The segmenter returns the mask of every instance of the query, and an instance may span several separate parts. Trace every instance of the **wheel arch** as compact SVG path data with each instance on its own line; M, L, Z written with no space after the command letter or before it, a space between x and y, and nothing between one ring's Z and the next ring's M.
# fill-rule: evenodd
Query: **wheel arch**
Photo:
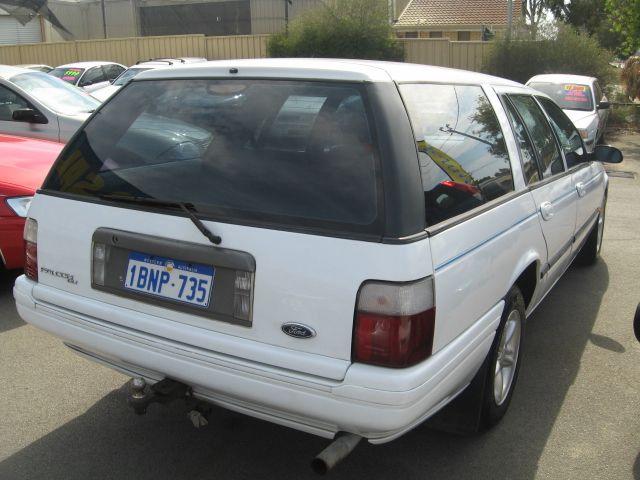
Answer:
M540 275L541 263L539 255L535 252L528 252L518 263L507 289L508 290L514 286L518 286L523 296L525 303L525 309L528 309L532 302L536 290L539 283Z

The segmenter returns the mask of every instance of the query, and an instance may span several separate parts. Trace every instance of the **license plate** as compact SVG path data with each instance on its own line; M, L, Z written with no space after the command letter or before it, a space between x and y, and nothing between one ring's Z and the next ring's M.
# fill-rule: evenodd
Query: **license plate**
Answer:
M124 287L129 290L162 298L173 300L208 309L215 276L215 267L187 262L135 252L131 252L128 259L127 272Z

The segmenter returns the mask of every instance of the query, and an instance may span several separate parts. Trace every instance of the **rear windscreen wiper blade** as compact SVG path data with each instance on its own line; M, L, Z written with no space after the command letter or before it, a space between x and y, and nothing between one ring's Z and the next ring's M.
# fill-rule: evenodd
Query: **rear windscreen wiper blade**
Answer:
M173 208L178 208L184 212L198 229L209 241L215 245L219 245L222 241L221 237L212 233L203 223L196 214L197 210L191 203L170 201L146 197L130 196L110 194L99 195L100 199L113 201L134 203Z

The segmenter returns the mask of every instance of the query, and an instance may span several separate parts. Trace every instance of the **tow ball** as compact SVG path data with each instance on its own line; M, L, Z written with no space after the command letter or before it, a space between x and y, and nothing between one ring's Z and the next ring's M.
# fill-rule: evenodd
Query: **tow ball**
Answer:
M208 425L208 418L211 412L211 407L203 402L194 398L190 387L180 382L167 378L155 383L148 387L146 381L142 378L138 377L132 379L129 383L127 402L137 415L141 415L145 414L149 405L153 403L167 404L177 400L184 400L188 409L188 416L194 426L197 428Z

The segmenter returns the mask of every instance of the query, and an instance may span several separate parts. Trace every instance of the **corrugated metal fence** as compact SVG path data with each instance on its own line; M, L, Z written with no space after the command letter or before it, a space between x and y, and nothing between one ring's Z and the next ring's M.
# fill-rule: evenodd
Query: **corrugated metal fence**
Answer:
M54 66L77 61L98 60L114 61L126 65L131 65L140 60L162 57L205 57L209 59L258 58L267 57L267 42L270 35L252 35L209 37L201 35L184 35L176 36L140 37L22 45L0 47L0 64L14 64L42 63ZM454 42L444 39L404 39L405 61L409 62L458 68L479 71L490 44L485 42Z

